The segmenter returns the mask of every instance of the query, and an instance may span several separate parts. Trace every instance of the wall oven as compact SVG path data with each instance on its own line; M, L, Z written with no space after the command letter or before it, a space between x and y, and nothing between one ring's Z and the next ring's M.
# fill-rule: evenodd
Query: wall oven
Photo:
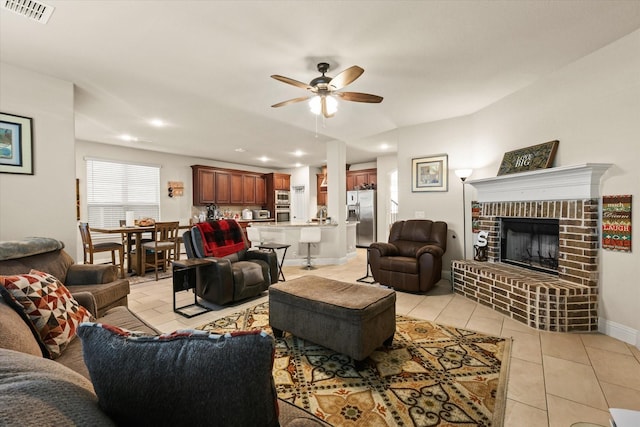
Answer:
M290 220L290 205L276 205L275 210L275 221L278 222L289 222Z
M286 208L289 208L290 202L290 191L282 190L275 190L275 205L278 206L286 206Z

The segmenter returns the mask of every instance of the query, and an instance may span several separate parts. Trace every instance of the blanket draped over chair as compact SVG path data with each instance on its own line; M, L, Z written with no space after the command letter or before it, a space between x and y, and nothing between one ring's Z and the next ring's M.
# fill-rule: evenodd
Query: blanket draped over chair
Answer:
M241 226L234 220L218 220L220 221L203 222L195 224L198 228L202 236L203 246L205 252L205 256L222 257L239 251L245 248L245 243Z

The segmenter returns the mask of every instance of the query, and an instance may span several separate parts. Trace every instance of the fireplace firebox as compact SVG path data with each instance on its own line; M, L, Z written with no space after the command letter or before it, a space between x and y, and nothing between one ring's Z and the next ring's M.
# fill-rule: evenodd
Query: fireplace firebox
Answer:
M557 275L558 271L559 237L559 219L528 218L514 217L502 217L500 221L500 261L506 263L534 270Z

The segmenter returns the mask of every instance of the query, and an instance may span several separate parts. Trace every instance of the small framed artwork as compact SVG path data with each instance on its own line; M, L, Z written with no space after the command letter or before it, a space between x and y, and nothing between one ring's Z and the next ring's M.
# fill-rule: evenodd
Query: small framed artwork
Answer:
M8 114L4 113L0 113L0 173L28 174L33 175L32 133L32 119L25 117Z
M444 154L432 156L412 159L412 192L444 192L448 191L448 156Z
M498 172L498 176L508 174L547 168L551 167L558 147L559 141L556 140L512 151L505 153Z

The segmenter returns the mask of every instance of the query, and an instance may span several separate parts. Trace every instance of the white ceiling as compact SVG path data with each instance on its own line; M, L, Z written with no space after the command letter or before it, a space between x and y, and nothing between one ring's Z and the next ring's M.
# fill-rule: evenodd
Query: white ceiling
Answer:
M640 1L299 1L44 1L56 8L48 24L40 24L0 8L0 61L75 82L76 138L276 169L294 167L296 162L318 166L326 161L325 141L336 139L347 143L347 163L368 162L397 148L391 131L387 150L369 142L371 137L406 126L470 114L530 84L552 72L640 28ZM323 61L331 63L330 77L352 65L362 66L366 73L344 90L376 94L385 97L381 104L341 102L335 118L316 120L303 102L274 109L271 104L305 95L305 91L269 78L272 73L307 82L319 75L315 63ZM168 126L158 129L147 124L152 117L166 120ZM118 138L124 133L138 137L138 142L124 142ZM296 158L295 149L306 153Z

